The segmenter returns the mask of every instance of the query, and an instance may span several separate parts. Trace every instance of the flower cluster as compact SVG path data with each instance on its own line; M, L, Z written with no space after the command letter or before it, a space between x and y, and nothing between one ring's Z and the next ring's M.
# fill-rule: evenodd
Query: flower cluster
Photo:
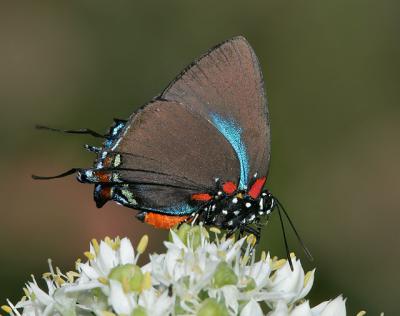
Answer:
M27 283L23 299L15 305L10 302L1 308L11 315L27 315L31 316L44 315L86 315L109 316L119 315L134 316L194 315L203 316L209 315L274 316L309 316L346 315L345 300L340 296L333 300L324 302L314 307L310 307L309 301L305 299L313 284L315 270L305 273L299 260L292 254L293 272L285 259L272 258L263 251L258 262L254 253L255 238L251 235L237 241L222 234L218 229L212 228L208 231L200 226L191 226L184 224L179 229L170 232L170 240L165 242L166 253L150 255L149 263L141 267L137 263L139 256L145 251L148 241L148 236L143 236L135 251L130 241L126 238L106 239L99 243L93 239L89 251L85 253L87 262L76 262L76 271L62 273L58 268L53 269L50 262L50 272L44 274L43 278L47 284L47 291L42 290L34 279Z

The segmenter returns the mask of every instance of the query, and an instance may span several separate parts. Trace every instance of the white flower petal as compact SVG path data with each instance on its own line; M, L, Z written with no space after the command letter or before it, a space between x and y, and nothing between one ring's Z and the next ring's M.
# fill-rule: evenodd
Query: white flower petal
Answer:
M122 288L122 286L120 282L111 279L110 281L109 279L110 285L110 298L109 296L110 303L115 311L119 314L130 314L135 306L132 306L131 301L128 297L124 292Z
M92 289L104 287L105 285L97 281L90 281L90 282L73 285L66 287L65 292L68 293L83 291L91 290Z
M102 271L105 276L108 276L109 273L112 268L116 266L115 252L114 251L107 243L102 241L100 244L100 250L96 261L99 265L99 267Z
M100 276L97 270L92 267L87 263L83 263L85 264L80 264L80 268L83 274L84 274L90 279L95 279L97 280Z
M52 297L46 293L41 289L34 283L29 283L29 287L31 291L35 294L36 298L38 299L41 304L46 305L52 304L54 301Z
M346 316L346 312L345 301L341 295L339 296L333 300L328 302L324 302L317 306L312 309L312 311L314 315L325 316Z
M120 251L120 256L121 264L131 264L135 263L135 255L133 247L129 239L127 238L123 238L121 241L120 246L119 253Z
M306 301L305 302L299 305L298 305L291 311L290 316L313 316L313 314L309 305L309 303L310 302Z
M172 230L170 232L172 237L173 243L173 245L179 249L186 249L186 247L185 245L177 234ZM169 243L165 242L166 245Z
M236 258L237 254L241 253L241 248L246 238L242 238L234 244L233 245L228 251L225 259L227 262L231 262L232 260Z
M54 303L49 304L51 305L47 305L43 312L44 313L40 316L52 316L56 313L52 313L54 312Z
M320 315L321 313L326 307L330 301L325 301L316 306L312 308L312 311L313 315Z
M267 314L269 316L289 316L288 309L287 305L285 301L279 300L281 301L277 301L275 308L275 309Z
M257 287L263 286L268 279L268 277L271 271L269 263L266 261L261 261L257 262L252 266L246 269L245 270L249 276L255 280Z
M289 262L286 262L284 266L276 271L274 279L271 283L270 290L273 292L284 293L288 295L289 299L286 300L287 303L291 303L299 299L299 294L300 294L304 284L304 272L298 259L294 259L296 260L292 260L293 266L293 272L290 267Z
M263 316L263 313L261 308L257 302L253 300L250 300L241 311L240 316Z
M164 292L164 293L160 295L153 289L155 288L151 288L143 292L139 299L139 305L144 307L149 315L154 316L160 316L169 315L174 307L174 303L173 298L168 295L168 292Z
M221 290L223 294L225 302L225 304L235 315L237 314L239 305L238 302L239 291L236 286L230 285L228 285L223 287L222 286Z
M310 291L313 285L314 281L315 268L310 272L310 276L307 282L307 283L303 288L297 298L299 300L305 297Z

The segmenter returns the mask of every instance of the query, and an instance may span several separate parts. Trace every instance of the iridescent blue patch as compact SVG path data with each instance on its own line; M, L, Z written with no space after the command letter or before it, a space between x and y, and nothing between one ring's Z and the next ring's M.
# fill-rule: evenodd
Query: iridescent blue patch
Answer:
M167 208L159 209L154 209L150 208L149 211L151 211L164 214L175 215L187 215L191 214L197 210L199 208L195 206L190 206L190 205L186 203L182 203L182 204Z
M229 120L223 118L217 114L211 114L211 118L213 123L216 127L224 136L229 142L235 151L239 160L240 164L240 176L239 189L243 190L247 188L248 181L249 167L249 161L246 147L241 137L242 131L241 129L234 120Z
M120 134L127 122L118 120L116 122L115 120L114 126L112 126L110 130L109 135L104 143L104 148L108 149L109 148L112 146L116 139L120 137Z

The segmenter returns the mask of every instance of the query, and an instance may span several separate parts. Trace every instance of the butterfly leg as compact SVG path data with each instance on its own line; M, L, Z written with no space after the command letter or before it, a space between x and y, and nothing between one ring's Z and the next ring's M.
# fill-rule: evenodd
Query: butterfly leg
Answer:
M254 235L257 241L260 239L261 232L261 228L260 226L254 227L256 228L248 226L244 228L245 233L246 232Z
M261 227L259 226L255 227L245 226L244 229L244 231L251 234L255 237L255 241L253 245L251 245L251 248L249 253L250 255L251 256L254 252L258 244L259 244L261 232Z
M192 213L192 214L180 223L178 224L178 228L185 223L191 223L189 224L193 227L196 223L198 219L199 215L198 213Z

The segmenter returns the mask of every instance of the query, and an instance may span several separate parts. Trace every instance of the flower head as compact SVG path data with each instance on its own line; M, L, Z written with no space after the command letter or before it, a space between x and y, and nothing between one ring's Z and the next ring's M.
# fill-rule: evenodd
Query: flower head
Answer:
M206 315L274 315L307 316L346 315L345 302L341 296L311 308L308 301L304 299L313 285L315 270L305 273L299 260L292 254L293 272L286 260L278 260L263 252L258 261L253 250L255 240L251 236L237 241L224 235L217 229L206 230L203 226L190 226L184 223L179 229L171 230L169 241L164 242L166 249L164 253L150 255L149 263L140 267L137 263L139 256L144 253L149 237L144 236L135 250L127 238L106 239L99 243L92 239L89 251L85 253L87 262L77 262L77 271L64 274L58 269L54 270L50 263L50 272L43 275L47 285L47 291L40 289L35 280L27 283L24 297L18 304L6 306L2 308L13 315L97 315L101 316L126 315L197 315L201 316Z

